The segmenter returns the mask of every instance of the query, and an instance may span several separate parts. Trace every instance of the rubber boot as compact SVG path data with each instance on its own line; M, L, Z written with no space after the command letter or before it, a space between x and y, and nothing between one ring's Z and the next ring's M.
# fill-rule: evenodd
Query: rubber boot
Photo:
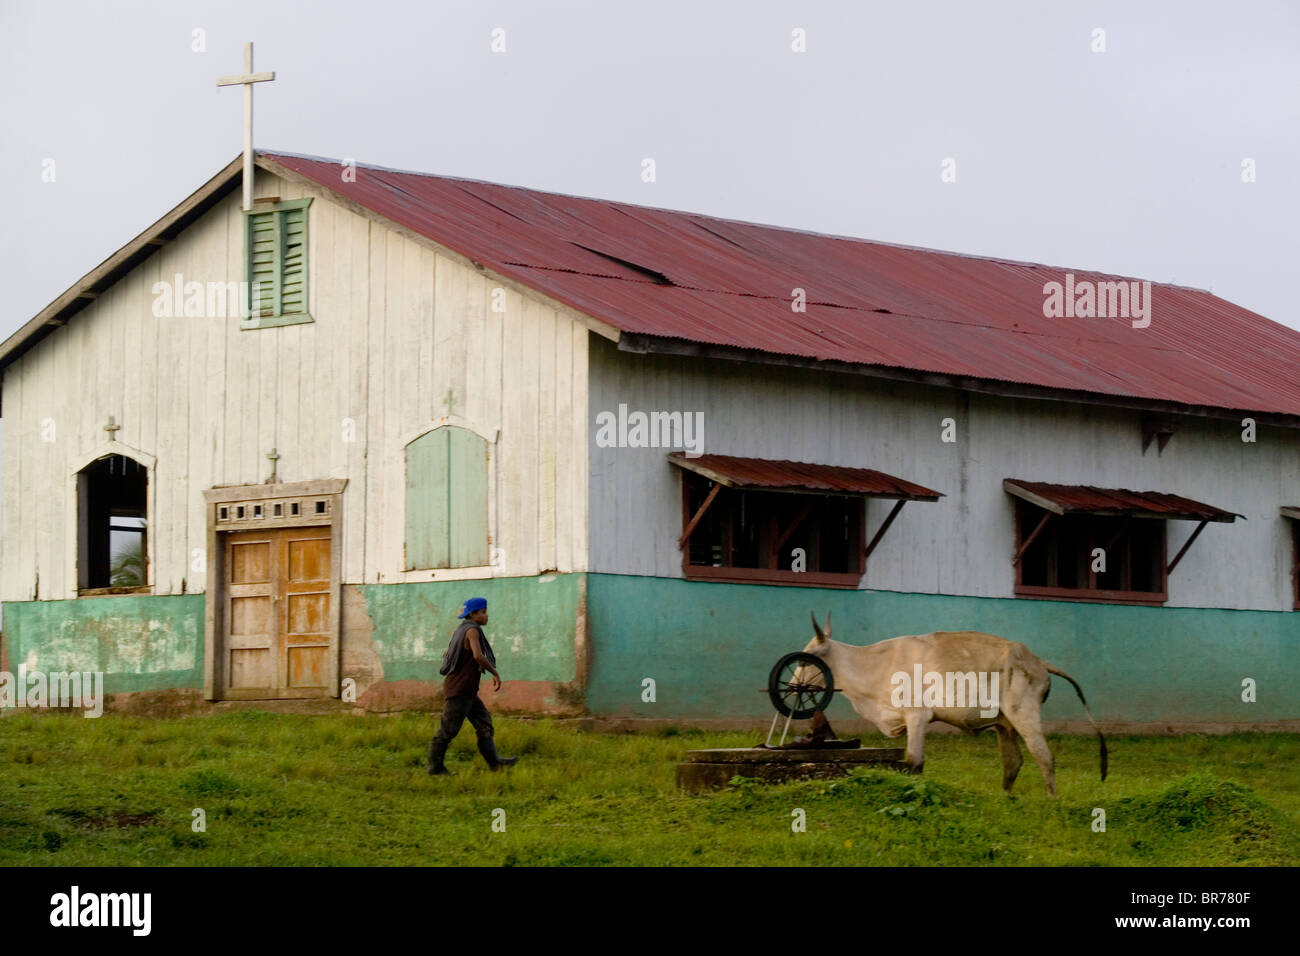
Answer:
M435 736L429 745L428 766L427 772L431 775L453 775L444 765L445 755L450 741L444 741Z
M480 737L478 741L478 749L488 764L491 770L495 771L502 767L510 767L519 761L518 757L501 758L495 749L494 737L488 737Z

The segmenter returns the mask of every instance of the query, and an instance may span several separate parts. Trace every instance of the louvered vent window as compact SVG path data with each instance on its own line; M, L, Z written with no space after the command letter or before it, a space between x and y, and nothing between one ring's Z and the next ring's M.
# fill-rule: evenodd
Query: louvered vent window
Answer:
M244 328L260 328L312 321L308 301L307 226L309 198L282 202L255 204L254 209L246 214L246 237L249 314L241 323Z

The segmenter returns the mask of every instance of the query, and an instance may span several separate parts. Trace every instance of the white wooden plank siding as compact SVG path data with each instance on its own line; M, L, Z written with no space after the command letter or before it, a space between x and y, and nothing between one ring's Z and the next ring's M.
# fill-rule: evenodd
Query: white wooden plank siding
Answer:
M0 454L0 541L19 541L19 524L21 517L19 503L19 464L17 456L10 454ZM6 386L4 399L7 404L12 394L15 407L5 406L11 418L4 426L0 448L11 448L18 442L15 418L21 416L20 361L9 369L16 386L11 392ZM18 582L19 552L17 547L0 547L0 581L13 579Z
M154 282L244 281L244 226L239 194L232 194L7 369L4 384L4 453L0 468L0 601L31 600L39 577L40 599L75 598L76 581L69 577L76 545L66 494L72 464L104 444L109 414L119 423L118 442L157 458L151 526L155 594L202 591L205 580L191 569L192 552L207 545L203 488L261 482L269 475L268 451L279 449L278 474L285 481L346 476L342 580L350 584L445 578L454 572L406 572L403 567L403 438L446 415L490 439L493 546L505 550L507 575L530 575L545 569L583 570L586 562L586 331L566 315L509 291L506 315L489 312L495 282L469 265L333 204L325 195L259 171L254 196L314 199L308 211L309 324L243 331L237 318L186 318L153 316ZM57 442L40 442L41 419L55 419ZM355 442L343 442L343 419L355 421ZM486 577L490 568L462 573Z
M349 441L344 441L343 422L338 423L341 455L332 471L333 477L348 477L362 492L347 499L358 506L345 508L344 516L341 578L345 581L363 581L366 549L364 496L368 461L366 455L367 402L370 373L368 349L372 333L368 320L371 290L370 271L370 250L371 224L358 216L343 217L347 225L346 268L351 276L345 290L348 297L346 320L354 329L352 347L340 350L345 370L346 390L344 416L350 420Z
M590 553L588 547L590 504L588 449L588 439L591 417L589 361L591 344L598 336L581 328L574 328L573 333L573 361L571 376L574 386L574 414L572 418L572 442L583 449L582 453L571 457L572 467L568 500L573 503L572 519L572 541L574 570L590 568Z
M537 490L538 500L536 505L538 554L538 561L546 564L545 555L551 559L547 567L554 569L556 565L555 513L556 455L555 383L553 376L539 376L536 405L537 418L535 426L538 444L537 457L540 467ZM557 317L553 311L539 306L534 311L538 337L537 356L554 362Z
M50 560L54 553L56 528L61 528L65 520L61 509L54 508L47 512L47 520L38 521L33 529L34 547L37 561L48 569L41 577L40 586L42 595L53 594L63 579L62 569L57 562ZM56 424L61 417L58 406L56 367L58 357L52 354L39 356L33 367L33 393L38 411L35 424L38 437L47 419L54 419ZM49 469L56 453L54 443L38 442L35 456L36 474Z
M38 363L30 351L20 360L21 368L12 365L5 376L5 398L6 420L4 441L6 458L13 457L17 460L17 493L10 509L15 533L5 541L16 541L16 547L4 549L13 557L13 569L26 572L19 585L23 600L31 600L39 590L38 574L42 566L35 557L34 529L40 517L50 513L36 504L34 476L43 469L35 453L23 460L13 451L19 448L34 448L39 439L40 411L33 401L34 395L28 370ZM17 421L10 420L8 396L11 378L14 387ZM11 423L17 426L10 435ZM18 375L10 374L17 369ZM49 572L46 567L46 581Z
M365 522L363 533L365 561L360 580L367 580L366 569L382 560L381 546L384 515L383 503L377 493L378 477L384 466L382 459L384 420L387 416L383 396L386 377L385 365L387 336L386 307L389 285L387 280L388 232L375 224L371 229L370 250L370 290L369 311L367 414L362 426L366 448L375 448L374 456L367 456L366 468L357 478L365 483L357 489L351 480L346 492L350 502L362 497Z
M21 576L26 559L20 551L23 514L21 492L22 488L21 459L10 450L25 445L21 427L27 416L23 414L22 395L23 360L19 359L8 371L5 382L4 403L6 418L3 429L3 454L0 454L0 541L14 543L0 548L0 581L14 581L16 600L28 600L31 596L23 590L31 585L30 575Z
M403 288L407 241L390 232L386 239L387 250L385 283L388 293L385 304L382 377L380 383L385 411L377 438L375 460L380 467L369 475L371 485L367 492L367 519L379 522L380 536L377 542L377 580L398 580L402 562L389 566L382 556L401 551L404 511L398 510L402 492L403 454L399 446L402 435L401 427L404 417L402 405L402 360L408 357L408 336L402 326L408 294L393 294Z
M551 447L555 472L550 491L553 502L553 532L555 536L556 570L562 573L572 571L573 565L572 509L567 497L571 485L573 461L566 453L572 433L571 421L575 414L581 420L585 415L585 409L574 411L572 389L556 388L553 396L554 404ZM571 323L567 323L557 317L555 325L554 358L557 381L567 380L572 373L572 339L579 330Z

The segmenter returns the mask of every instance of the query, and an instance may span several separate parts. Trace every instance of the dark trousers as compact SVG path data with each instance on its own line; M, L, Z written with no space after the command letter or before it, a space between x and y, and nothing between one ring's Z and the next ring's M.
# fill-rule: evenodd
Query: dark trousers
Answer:
M484 704L477 695L464 695L445 699L440 725L433 740L448 743L458 735L467 717L473 727L480 741L493 739L494 730L490 714Z

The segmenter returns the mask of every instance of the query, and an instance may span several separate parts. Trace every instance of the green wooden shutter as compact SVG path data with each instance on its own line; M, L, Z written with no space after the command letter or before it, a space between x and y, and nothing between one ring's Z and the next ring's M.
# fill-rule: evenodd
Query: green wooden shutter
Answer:
M490 564L488 544L488 508L487 441L480 436L460 427L440 427L409 443L406 453L405 566L407 570L461 567L481 567Z
M273 204L245 214L247 269L250 317L243 322L244 328L264 328L312 321L309 311L308 294L307 231L309 198Z
M405 569L449 568L448 500L449 496L449 428L438 428L423 435L407 446L406 478Z
M246 248L248 256L249 310L253 318L276 315L275 304L278 298L279 256L279 243L278 214L272 211L247 214L246 219Z
M450 553L453 567L476 567L489 565L487 517L488 507L487 442L480 436L462 428L446 428L450 433L449 445L450 529Z
M306 224L307 211L304 206L285 210L277 215L281 216L280 305L277 315L307 313Z

